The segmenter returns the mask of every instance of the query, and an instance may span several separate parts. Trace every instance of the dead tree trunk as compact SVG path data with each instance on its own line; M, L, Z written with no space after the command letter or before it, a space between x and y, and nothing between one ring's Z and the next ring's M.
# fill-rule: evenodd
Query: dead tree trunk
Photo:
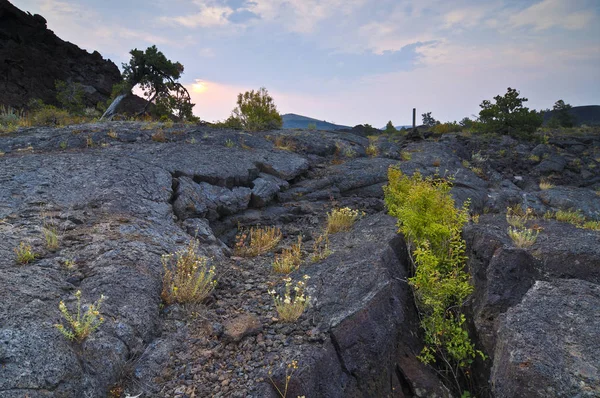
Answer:
M130 94L126 93L128 94L121 94L114 99L113 101L101 117L100 120L105 120L103 119L111 120L116 113L116 110L121 101Z

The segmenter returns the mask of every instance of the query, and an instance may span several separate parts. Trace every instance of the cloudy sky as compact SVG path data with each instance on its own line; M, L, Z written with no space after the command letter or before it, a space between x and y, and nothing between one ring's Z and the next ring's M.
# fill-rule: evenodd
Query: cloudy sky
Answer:
M271 92L281 113L292 112L347 125L367 123L382 127L390 118L397 124L410 124L412 107L416 107L419 113L430 111L439 121L456 120L478 113L481 101L505 92L508 86L519 89L531 108L549 108L558 98L574 105L600 104L600 0L213 0L11 0L18 8L43 15L58 36L90 51L95 49L119 65L129 59L128 51L134 48L144 49L154 43L169 58L185 65L183 80L192 93L196 114L209 121L226 118L234 107L237 93L264 86Z

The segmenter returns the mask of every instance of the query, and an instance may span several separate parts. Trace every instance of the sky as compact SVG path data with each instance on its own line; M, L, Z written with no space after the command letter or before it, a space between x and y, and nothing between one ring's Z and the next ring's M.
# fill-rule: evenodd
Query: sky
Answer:
M525 105L535 109L549 109L559 98L574 106L600 104L600 0L176 0L11 0L19 9L43 15L48 20L48 27L60 37L90 51L96 50L119 66L130 59L129 51L134 48L143 49L154 44L171 60L180 62L186 67L181 80L191 93L195 114L208 121L222 120L230 116L239 92L267 87L281 113L295 113L339 124L352 125L367 123L379 127L391 120L397 125L412 124L412 107L420 114L430 111L437 120L452 121L477 115L481 101L505 93L508 87L516 88L529 100Z

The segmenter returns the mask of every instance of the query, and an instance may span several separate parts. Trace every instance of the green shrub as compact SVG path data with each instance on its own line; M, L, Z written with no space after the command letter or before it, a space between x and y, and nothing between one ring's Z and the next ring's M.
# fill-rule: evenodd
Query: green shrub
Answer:
M0 131L11 131L15 129L19 126L21 118L20 114L16 110L11 107L0 106Z
M450 193L451 183L445 180L430 177L424 178L417 172L411 177L404 175L399 169L390 168L388 172L389 183L384 189L386 206L390 214L398 219L399 232L403 233L412 254L413 275L408 282L413 289L421 318L421 326L425 333L425 345L419 357L421 361L427 364L436 363L443 369L443 374L460 389L458 381L461 376L458 372L467 370L476 355L484 356L482 352L476 350L469 337L463 312L464 303L473 290L469 275L466 271L465 243L461 236L462 227L469 220L468 203L461 209L456 209L454 201Z
M523 106L523 103L529 100L518 96L521 94L516 90L509 87L505 96L494 96L494 103L486 99L480 104L481 110L478 117L485 132L507 134L517 138L531 138L532 134L542 125L543 119L542 114Z
M398 131L395 127L391 120L390 119L386 125L384 132L389 134L393 134L398 132Z
M226 120L222 122L218 122L214 123L214 126L218 128L222 128L238 130L242 130L243 126L241 120L235 116L231 115Z
M272 98L268 93L267 89L263 87L256 91L252 90L238 95L237 106L233 111L233 116L239 120L244 129L251 131L258 131L281 128L283 124L281 116L277 110Z
M85 112L84 95L84 91L83 86L79 83L68 83L63 81L55 80L55 87L57 92L56 97L62 108L71 113L81 115Z
M462 131L462 126L461 126L455 122L450 123L450 122L446 123L443 123L433 126L432 130L434 133L443 134L458 132Z
M563 100L557 100L553 107L553 114L552 118L548 121L548 126L554 128L561 127L570 128L575 126L576 119L575 116L570 113L570 109L573 107L570 104L566 104Z
M317 128L317 124L313 122L314 123L308 123L307 128L310 130L316 130Z
M73 119L66 110L60 109L51 105L44 105L42 108L34 112L30 117L32 125L39 126L57 126L66 125L73 121Z

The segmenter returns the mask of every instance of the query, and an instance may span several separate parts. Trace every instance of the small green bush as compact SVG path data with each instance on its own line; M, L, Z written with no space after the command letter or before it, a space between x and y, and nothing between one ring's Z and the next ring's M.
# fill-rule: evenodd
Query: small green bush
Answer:
M44 105L42 108L34 112L30 117L32 125L39 126L59 126L66 125L72 122L74 120L66 110L60 109L51 105Z
M19 126L21 117L18 112L14 109L10 107L0 106L0 132L5 131L11 131L15 129Z
M252 90L238 95L237 106L233 111L233 116L238 119L243 128L249 131L260 131L281 128L283 124L281 116L277 110L272 97L268 93L267 89L263 87L256 91Z
M456 132L461 132L463 128L463 127L458 124L455 122L449 123L451 122L446 122L448 123L444 123L438 124L433 126L432 130L434 133L443 134L451 133Z
M66 82L57 80L55 83L56 90L57 92L56 97L63 109L72 114L83 115L86 108L84 102L84 91L83 86L79 83Z

